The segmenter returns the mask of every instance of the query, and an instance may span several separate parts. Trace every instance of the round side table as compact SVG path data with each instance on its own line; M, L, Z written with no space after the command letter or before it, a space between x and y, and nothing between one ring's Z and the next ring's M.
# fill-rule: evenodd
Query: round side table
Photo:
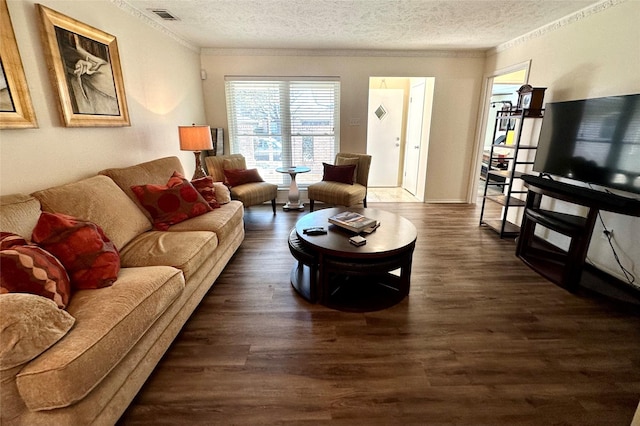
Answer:
M283 206L283 210L287 211L290 210L304 210L304 205L300 203L299 196L299 190L295 179L297 174L309 172L311 168L304 166L296 166L294 167L282 167L276 168L276 172L283 173L287 173L291 176L291 181L289 189L288 199L289 201Z

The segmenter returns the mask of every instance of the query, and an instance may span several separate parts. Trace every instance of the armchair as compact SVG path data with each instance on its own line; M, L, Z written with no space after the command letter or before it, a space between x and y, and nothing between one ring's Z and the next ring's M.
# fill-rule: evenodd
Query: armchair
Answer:
M242 202L245 207L259 204L270 200L272 206L273 214L276 214L277 185L262 181L254 181L230 186L231 197ZM246 161L244 156L240 154L229 154L231 155L211 156L205 157L205 163L209 175L212 176L214 181L226 182L225 174L225 170L241 169L246 171Z
M362 202L365 208L367 207L366 197L367 193L368 178L371 161L371 156L366 154L346 153L337 153L335 160L335 165L345 165L356 164L355 176L353 184L326 180L308 185L308 192L310 211L314 211L314 204L315 200L334 205L352 206Z

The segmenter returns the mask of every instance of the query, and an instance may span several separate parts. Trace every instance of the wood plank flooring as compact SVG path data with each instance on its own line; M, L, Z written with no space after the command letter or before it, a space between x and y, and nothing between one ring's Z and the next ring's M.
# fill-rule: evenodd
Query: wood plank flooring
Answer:
M289 424L330 425L629 425L640 400L640 308L625 308L591 297L571 294L540 277L515 257L515 244L478 225L479 208L472 205L429 205L418 203L369 203L369 207L390 210L411 220L418 230L410 294L403 302L385 310L365 313L346 313L307 303L289 286L289 274L294 262L287 248L287 233L303 213L281 211L274 217L268 205L246 209L246 240L188 323L120 421L122 425L196 424L221 425Z

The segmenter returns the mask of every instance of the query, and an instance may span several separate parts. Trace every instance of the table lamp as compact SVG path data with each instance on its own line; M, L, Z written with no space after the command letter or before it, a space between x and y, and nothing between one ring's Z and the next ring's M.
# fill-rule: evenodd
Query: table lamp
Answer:
M213 148L210 126L198 125L193 124L192 126L179 126L179 130L180 150L194 151L196 162L194 174L192 180L206 176L206 174L201 163L201 151L211 149Z

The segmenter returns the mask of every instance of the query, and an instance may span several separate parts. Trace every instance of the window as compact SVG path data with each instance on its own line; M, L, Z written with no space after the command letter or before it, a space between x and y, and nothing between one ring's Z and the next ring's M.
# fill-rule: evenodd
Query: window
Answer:
M321 180L323 172L322 162L333 163L339 144L339 100L340 84L337 78L292 79L249 77L227 77L225 84L228 116L230 148L232 153L240 153L245 156L248 168L257 168L265 181L283 186L289 175L275 172L276 167L303 166L311 167L311 172L298 175L295 180L301 186Z

